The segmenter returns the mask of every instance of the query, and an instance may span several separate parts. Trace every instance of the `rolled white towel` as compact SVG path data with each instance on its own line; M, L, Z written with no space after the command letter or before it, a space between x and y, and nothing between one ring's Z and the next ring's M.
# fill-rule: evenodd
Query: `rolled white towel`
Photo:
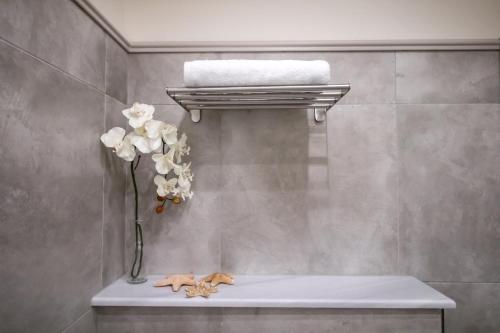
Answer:
M186 87L249 86L276 85L295 85L328 84L330 81L330 67L327 61L321 60L306 61L290 60L199 60L184 63L184 83Z

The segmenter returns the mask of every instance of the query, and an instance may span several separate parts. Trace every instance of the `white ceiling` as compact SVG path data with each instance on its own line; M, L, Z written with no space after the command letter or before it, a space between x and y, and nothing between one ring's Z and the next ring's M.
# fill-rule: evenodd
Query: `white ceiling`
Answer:
M120 0L87 0L131 45L148 46L167 44L194 44L247 43L251 42L270 43L307 43L321 41L355 41L468 40L498 40L500 36L500 0L305 0Z

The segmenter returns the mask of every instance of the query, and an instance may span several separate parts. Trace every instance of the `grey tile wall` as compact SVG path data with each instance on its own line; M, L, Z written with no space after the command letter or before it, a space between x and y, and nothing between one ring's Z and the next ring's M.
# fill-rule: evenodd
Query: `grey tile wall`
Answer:
M221 332L231 333L236 332L244 333L251 332L273 333L278 332L286 333L305 332L372 333L386 333L407 332L436 333L440 332L440 316L439 311L435 310L408 311L402 310L318 309L307 309L233 308L231 309L224 309Z
M179 205L167 205L165 212L159 215L155 213L155 208L158 204L156 197L156 187L152 180L155 174L154 164L150 154L142 156L141 163L136 172L139 194L139 215L143 220L145 249L145 273L158 273L163 274L179 272L208 272L220 269L220 244L218 211L219 207L218 189L220 181L219 127L220 121L220 116L218 112L208 113L203 117L203 122L199 124L193 124L187 114L180 107L172 105L156 105L155 118L178 126L180 133L185 132L188 136L188 142L191 146L191 152L190 159L193 164L193 172L197 180L193 185L196 199ZM133 239L133 203L134 195L132 183L128 181L127 192L127 206L126 227L127 233L126 270L130 269L134 246ZM127 178L131 177L127 167Z
M477 104L473 105L420 105L398 106L399 151L400 163L400 215L401 271L429 281L500 282L500 247L498 243L500 236L500 136L500 104Z
M105 44L105 34L101 28L95 24L93 20L82 12L78 6L71 1L65 0L3 0L0 4L0 37L14 44L41 59L101 90L104 89L105 74L104 70Z
M332 83L351 83L352 90L341 103L346 104L385 104L394 102L395 80L394 72L395 62L395 52L372 52L308 53L286 52L284 53L221 53L215 54L211 53L203 54L131 54L128 59L129 65L129 87L128 94L130 103L137 101L154 104L170 104L174 103L165 93L164 88L183 86L183 62L202 59L302 59L306 60L319 59L328 61L331 67Z
M445 326L446 332L497 332L500 326L500 318L498 315L500 312L500 283L431 283L432 287L444 293L455 300L457 304L457 308L453 310L449 310L445 311Z
M100 160L100 147L97 139L103 130L104 95L95 90L48 66L44 63L4 43L0 43L1 97L1 154L3 161L0 168L3 179L0 186L3 194L1 202L2 235L1 250L3 254L1 274L2 282L1 295L3 299L0 312L6 316L2 322L2 328L10 332L24 332L36 329L42 332L54 332L62 329L88 310L89 300L101 287L101 265L102 181L103 169Z
M381 333L411 332L420 333L440 333L440 312L436 310L365 310L313 309L231 308L131 308L117 307L97 310L98 322L98 332L108 333L119 332L131 333L136 332L152 333L157 332L252 332L272 333L281 332L300 332Z
M126 208L125 204L126 182L126 163L115 155L112 150L100 144L101 158L104 168L103 191L103 242L103 252L102 273L103 285L108 285L123 275L125 268L125 260L124 256L125 242L125 218ZM111 97L106 96L104 126L106 131L116 126L126 128L127 123L121 112L126 106Z
M397 94L396 99L398 103L419 103L423 104L442 103L456 104L475 103L500 103L500 88L498 70L499 65L498 52L486 51L470 51L460 52L397 52L396 73Z
M150 181L152 162L146 159L140 169L141 213L145 226L145 272L158 273L227 269L237 273L414 274L458 300L459 310L447 312L447 326L455 332L489 332L498 325L494 314L500 303L498 299L499 200L498 148L500 85L499 52L380 52L216 54L144 54L128 55L69 0L44 1L5 1L0 4L1 123L2 152L6 162L0 167L8 180L2 183L2 235L5 266L22 268L2 271L6 287L0 290L5 301L0 313L8 315L2 321L11 332L36 328L42 331L80 331L93 325L87 303L94 292L130 268L131 186L123 180L129 176L125 165L97 142L101 132L112 126L124 124L119 112L129 102L155 103L161 119L175 123L188 134L192 148L195 198L186 204L169 208L165 214L156 216L154 187ZM332 82L351 82L352 92L329 113L327 125L313 125L310 114L297 112L244 111L232 112L204 112L202 124L192 124L186 114L172 103L163 91L166 86L182 86L182 64L185 60L230 58L325 59L332 65ZM149 317L145 311L141 322L115 321L111 315L98 324L106 331L116 324L139 330ZM220 320L219 314L200 313L191 325L194 331L207 320ZM170 325L181 327L193 315L180 311ZM28 279L41 281L43 288L29 283ZM22 301L35 295L35 302Z
M195 59L326 59L331 65L333 82L351 82L352 90L342 102L329 112L327 125L314 125L306 112L242 111L204 112L202 122L194 125L176 106L160 105L156 108L168 119L187 128L191 145L204 147L192 156L200 166L197 172L195 197L188 207L183 207L182 217L167 213L160 217L161 223L152 222L147 270L158 273L199 267L203 270L217 266L236 273L345 274L411 274L430 282L447 281L466 294L477 292L469 286L495 289L499 280L498 256L499 252L498 168L499 162L499 51L471 51L467 52L422 52L250 53L129 55L128 92L129 100L160 104L173 104L163 91L166 86L182 86L182 62ZM496 321L488 316L481 317L482 325L472 323L483 307L478 300L469 305L471 316L461 316L450 311L449 320L455 332L467 332L467 327L478 327L478 332L486 332ZM185 244L193 244L192 235L183 231L175 234L173 225L177 222L193 228L199 224L194 220L203 221L199 228L212 243L209 250L205 239L191 248L203 252L207 265L194 256L179 255L177 260L164 254L170 251L188 252ZM196 196L205 195L208 190L213 196L211 210L202 217L194 211ZM154 187L143 193L151 203ZM495 309L500 303L492 298L486 303ZM151 215L154 204L150 203L144 216ZM205 197L200 205L207 206Z
M328 161L330 188L328 205L329 214L316 240L323 245L325 253L322 257L323 261L336 267L335 272L339 274L394 274L397 270L398 237L397 218L398 202L397 175L396 126L396 111L393 105L376 105L336 106L328 115Z
M113 97L117 100L124 104L127 104L127 90L128 92L127 81L128 76L127 69L127 60L128 54L119 44L110 37L106 35L106 59L105 68L106 72L105 79L105 90L106 94Z
M73 324L63 331L63 333L97 333L97 323L95 315L94 310L90 309L83 315L73 323Z
M1 332L92 332L95 328L94 316L90 306L90 298L105 285L124 273L124 198L125 194L124 173L118 160L100 144L99 137L105 128L124 121L115 115L123 106L115 97L126 103L126 54L115 46L110 39L106 44L104 32L70 0L30 1L7 1L0 2L0 136L2 140L0 151L3 161L0 166L3 177L0 186L4 194L0 202L2 268L0 275L3 281L0 294L4 301L0 307Z
M98 332L115 333L124 333L187 332L192 333L199 332L216 333L220 332L221 313L221 309L215 308L160 308L150 307L146 308L130 307L112 307L106 308L98 309L97 314Z

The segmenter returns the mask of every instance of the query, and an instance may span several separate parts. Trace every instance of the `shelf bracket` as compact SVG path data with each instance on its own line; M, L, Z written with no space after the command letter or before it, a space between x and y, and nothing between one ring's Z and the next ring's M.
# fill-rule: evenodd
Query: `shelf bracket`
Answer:
M197 109L193 109L189 111L191 119L194 123L199 123L201 120L201 110Z
M327 109L325 108L314 108L314 117L315 121L320 123L325 121L326 119L326 115Z

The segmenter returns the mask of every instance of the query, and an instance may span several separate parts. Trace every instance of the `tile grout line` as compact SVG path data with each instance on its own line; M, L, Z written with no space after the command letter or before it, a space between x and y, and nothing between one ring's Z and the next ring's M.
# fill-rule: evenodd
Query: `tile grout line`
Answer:
M105 164L103 169L102 184L102 207L101 212L102 216L101 223L101 287L104 287L104 233L105 213L104 215L105 209L105 178L106 174L105 169ZM106 92L107 80L107 59L108 45L107 38L105 38L105 43L104 66L104 89ZM104 133L107 129L106 123L107 111L107 98L105 94L104 103L103 125Z
M500 282L489 282L471 281L432 281L424 280L422 281L426 283L437 284L483 284L496 285L500 285Z
M74 321L67 326L63 329L62 328L61 333L65 333L66 332L83 318L89 313L94 310L91 309L93 308L87 310Z
M219 127L218 134L218 139L217 146L219 150L218 155L219 155L218 162L220 167L222 164L222 154L221 150L222 134L222 115L219 111L218 118ZM223 239L222 226L219 222L218 230L219 228L219 246L220 270L222 271L224 266L223 263ZM219 169L219 175L217 175L219 179L218 182L218 195L219 199L217 200L218 204L222 204L222 199L221 195L222 191L222 176L221 167ZM219 324L222 325L222 318Z
M396 223L397 241L396 243L397 247L396 270L399 275L401 271L400 264L400 202L400 173L399 136L398 116L397 103L397 52L394 52L394 111L394 125L396 144L396 195Z
M37 61L42 63L48 66L52 69L80 83L97 92L101 93L106 94L105 92L92 84L72 74L53 64L37 56L15 44L1 37L0 38L0 42L17 50L25 55L26 55Z

